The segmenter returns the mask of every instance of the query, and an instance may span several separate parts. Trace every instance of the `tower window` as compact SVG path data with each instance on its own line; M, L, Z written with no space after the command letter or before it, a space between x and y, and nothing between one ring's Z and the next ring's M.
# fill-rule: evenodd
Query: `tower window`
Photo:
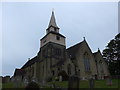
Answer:
M55 39L60 40L60 37L58 36L55 37L57 38Z

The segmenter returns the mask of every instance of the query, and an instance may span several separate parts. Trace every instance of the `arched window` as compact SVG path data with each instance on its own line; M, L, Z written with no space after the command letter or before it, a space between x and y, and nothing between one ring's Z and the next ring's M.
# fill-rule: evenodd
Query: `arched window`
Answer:
M90 63L88 55L88 53L84 53L84 61L85 71L88 71L86 72L90 71Z
M68 75L71 75L71 65L69 63L67 67Z

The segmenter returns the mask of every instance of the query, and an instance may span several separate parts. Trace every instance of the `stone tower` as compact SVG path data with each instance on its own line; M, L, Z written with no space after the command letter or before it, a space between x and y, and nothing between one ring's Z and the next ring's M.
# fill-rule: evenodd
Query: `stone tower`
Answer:
M59 65L58 64L63 61L65 60L65 54L66 56L65 52L66 48L65 40L65 36L63 36L63 35L59 33L59 27L57 26L54 14L54 11L52 11L52 13L50 21L47 29L46 30L46 34L40 41L41 45L40 50L40 59L44 60L43 61L43 73L42 71L45 82L46 81L47 81L51 79L52 77L57 75L58 71L57 69L61 68L57 66Z

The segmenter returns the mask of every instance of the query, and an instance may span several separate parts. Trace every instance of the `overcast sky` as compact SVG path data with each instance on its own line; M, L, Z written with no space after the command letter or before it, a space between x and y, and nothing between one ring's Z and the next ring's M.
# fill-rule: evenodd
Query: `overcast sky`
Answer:
M93 52L97 51L98 47L102 51L110 40L114 38L114 37L118 32L118 3L116 2L90 2L64 3L55 3L49 2L51 3L46 3L38 2L40 3L35 2L27 3L23 2L19 3L15 3L10 2L12 3L3 3L2 6L2 17L3 21L2 24L3 28L2 35L2 48L0 45L0 50L2 49L1 55L0 58L2 61L2 75L13 75L15 68L21 68L28 60L28 58L32 58L36 55L40 48L40 39L44 36L46 32L45 32L49 22L51 14L52 9L54 8L56 21L60 29L60 33L66 36L66 46L67 48L80 42L83 41L83 37L86 37L86 41L87 41L90 47Z

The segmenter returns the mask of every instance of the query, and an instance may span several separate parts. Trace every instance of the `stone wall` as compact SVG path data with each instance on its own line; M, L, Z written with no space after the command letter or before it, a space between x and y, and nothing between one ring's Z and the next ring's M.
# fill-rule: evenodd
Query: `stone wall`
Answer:
M2 83L9 83L10 81L10 76L4 76L6 77L2 77Z

